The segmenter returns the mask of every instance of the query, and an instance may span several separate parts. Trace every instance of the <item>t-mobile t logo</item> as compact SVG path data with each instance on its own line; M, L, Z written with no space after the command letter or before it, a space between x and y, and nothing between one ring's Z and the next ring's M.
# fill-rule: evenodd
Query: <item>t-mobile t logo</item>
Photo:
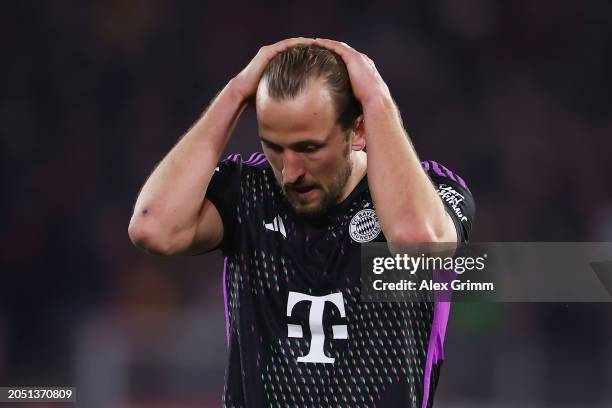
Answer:
M325 355L324 350L325 335L323 328L323 314L325 303L330 302L339 310L341 317L346 318L343 295L339 292L323 296L313 296L297 292L289 292L287 307L287 316L291 317L294 306L301 301L307 301L311 302L309 317L309 324L311 335L310 349L306 356L298 357L297 362L310 363L334 363L334 359ZM348 339L347 325L332 325L333 339ZM288 324L288 337L293 338L303 338L302 325Z

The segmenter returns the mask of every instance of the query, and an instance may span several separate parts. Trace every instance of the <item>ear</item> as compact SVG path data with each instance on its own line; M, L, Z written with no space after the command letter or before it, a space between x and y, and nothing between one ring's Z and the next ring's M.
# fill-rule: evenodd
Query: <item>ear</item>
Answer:
M351 149L355 151L359 151L364 150L366 145L365 130L364 118L362 114L356 118L353 127L352 131L353 135L351 145Z

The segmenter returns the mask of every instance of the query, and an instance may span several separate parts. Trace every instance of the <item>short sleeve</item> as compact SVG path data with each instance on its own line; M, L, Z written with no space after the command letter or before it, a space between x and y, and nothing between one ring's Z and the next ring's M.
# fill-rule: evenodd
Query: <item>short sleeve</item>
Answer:
M468 188L466 183L461 177L444 166L434 161L422 161L423 168L429 176L453 221L457 230L457 242L468 242L470 237L475 215L475 204L473 196Z
M216 249L220 249L225 253L229 252L233 246L234 239L236 234L240 188L242 165L242 161L239 154L234 154L229 156L224 160L218 163L208 187L205 197L214 204L220 215L222 220L224 231L222 242Z

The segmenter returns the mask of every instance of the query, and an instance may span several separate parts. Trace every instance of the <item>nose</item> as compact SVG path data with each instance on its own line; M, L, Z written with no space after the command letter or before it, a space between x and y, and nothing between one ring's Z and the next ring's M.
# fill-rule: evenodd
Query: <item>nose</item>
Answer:
M298 154L287 149L283 156L283 166L282 168L283 184L295 184L304 174L304 169L302 161Z

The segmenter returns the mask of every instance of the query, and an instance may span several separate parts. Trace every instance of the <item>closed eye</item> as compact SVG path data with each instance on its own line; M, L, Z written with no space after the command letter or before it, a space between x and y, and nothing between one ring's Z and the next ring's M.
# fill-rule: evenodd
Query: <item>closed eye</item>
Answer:
M301 142L295 143L289 146L289 148L296 152L301 153L314 153L318 151L326 145L319 143L314 143L310 141ZM282 153L284 149L282 146L276 144L261 138L262 143L266 148L271 150L277 153Z
M283 147L270 142L265 140L262 140L263 145L267 148L275 152L280 153L283 151Z
M308 153L312 153L316 152L321 149L324 145L316 144L309 143L307 144L300 144L293 146L293 149L297 152Z

